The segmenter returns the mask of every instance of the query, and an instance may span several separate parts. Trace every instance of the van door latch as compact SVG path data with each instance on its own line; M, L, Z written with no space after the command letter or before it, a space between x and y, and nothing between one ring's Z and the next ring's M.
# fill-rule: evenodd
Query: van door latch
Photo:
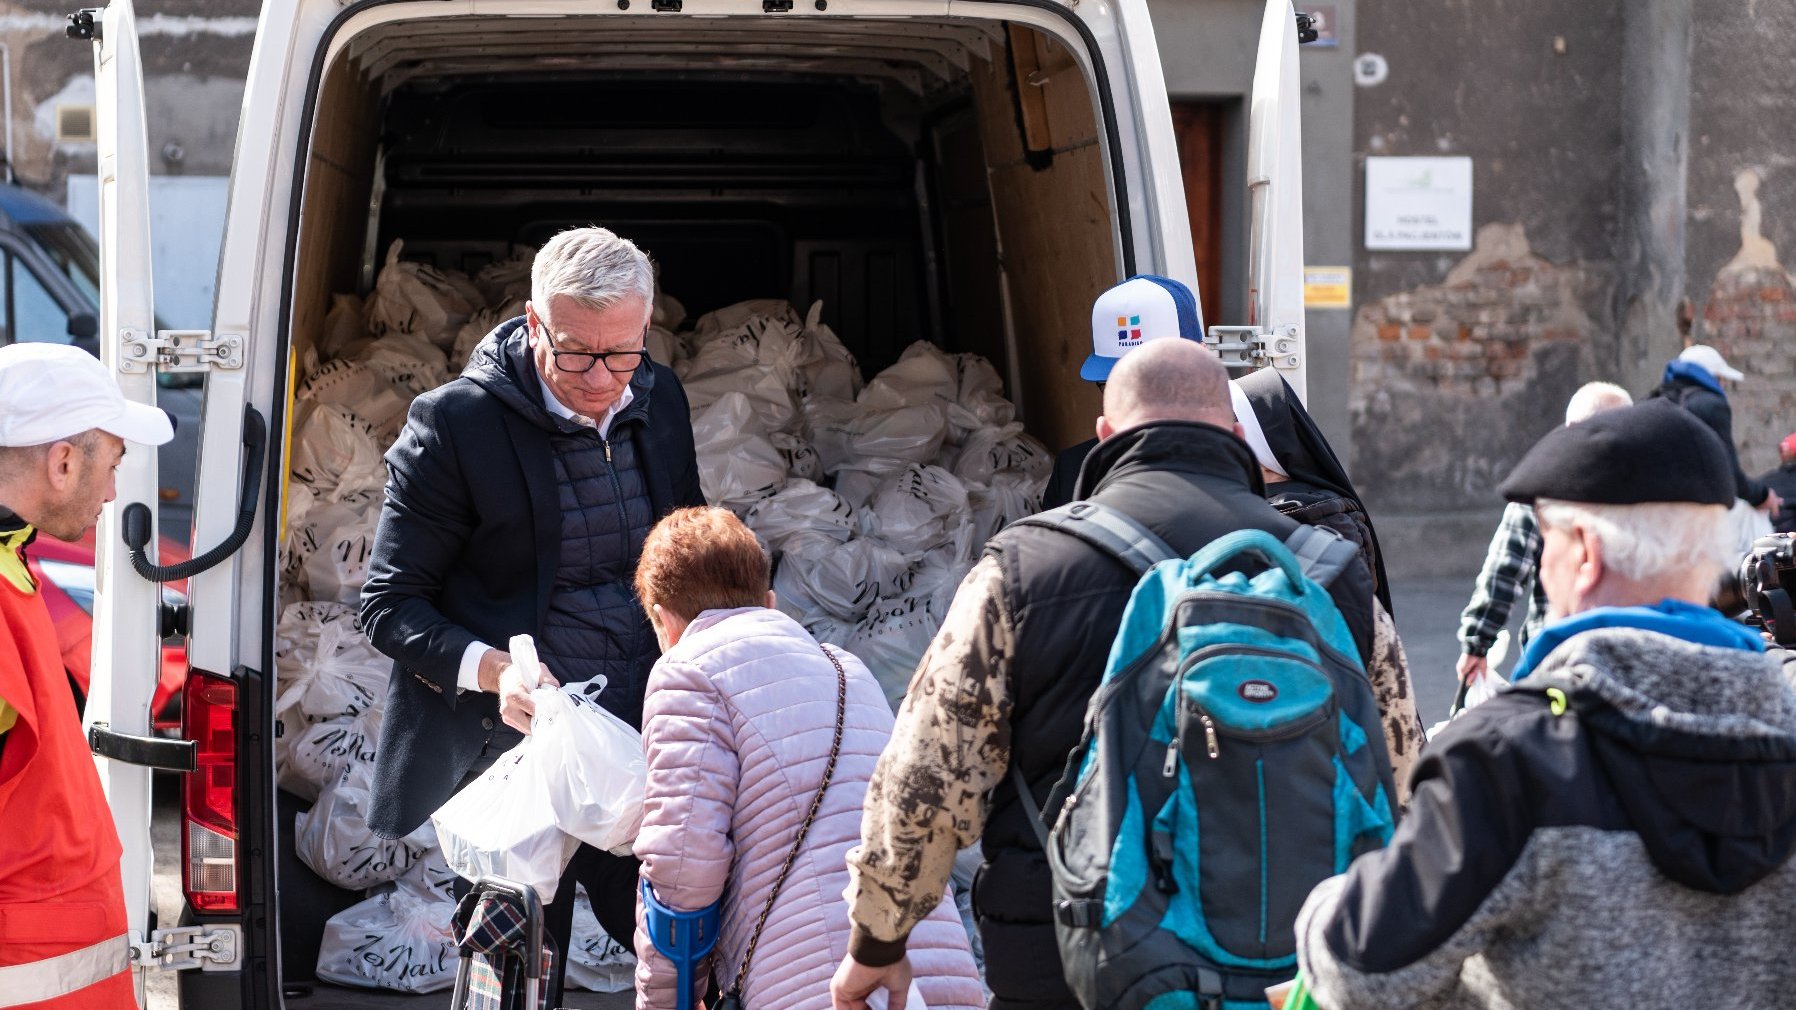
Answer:
M134 932L130 952L130 961L134 968L173 971L200 969L206 971L231 970L239 965L241 946L241 926L208 924L153 930L147 943Z
M153 367L164 373L203 372L213 368L238 369L244 366L245 339L239 334L215 334L205 330L159 330L152 336L140 330L126 329L121 331L120 372L141 373Z
M1301 362L1300 338L1296 325L1287 325L1271 329L1251 326L1213 326L1208 328L1203 342L1229 367L1254 369L1269 366L1288 370L1298 368Z

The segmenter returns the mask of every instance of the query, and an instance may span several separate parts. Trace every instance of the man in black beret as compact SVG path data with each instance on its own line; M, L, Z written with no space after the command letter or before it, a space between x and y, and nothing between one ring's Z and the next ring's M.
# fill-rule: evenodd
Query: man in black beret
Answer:
M1651 400L1551 432L1527 454L1501 489L1509 500L1534 504L1544 537L1542 566L1552 619L1524 652L1511 687L1452 722L1426 749L1413 775L1411 807L1388 848L1362 857L1311 893L1297 923L1300 965L1317 1003L1335 1010L1408 1007L1659 1006L1709 1000L1732 1004L1796 986L1796 960L1778 954L1796 930L1796 697L1756 634L1706 606L1727 558L1724 516L1734 496L1733 473L1713 431L1673 404Z

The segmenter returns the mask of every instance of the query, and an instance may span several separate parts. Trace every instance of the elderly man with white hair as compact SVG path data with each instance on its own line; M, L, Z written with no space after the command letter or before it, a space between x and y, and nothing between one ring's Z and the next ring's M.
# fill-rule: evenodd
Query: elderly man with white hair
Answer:
M673 372L648 360L644 345L655 288L651 263L633 243L602 228L578 228L556 235L536 254L525 315L503 322L478 345L461 377L415 400L399 439L386 455L389 477L360 610L368 637L394 664L376 762L369 825L384 837L403 837L530 730L529 687L539 671L515 667L504 647L518 633L534 636L548 683L606 679L599 703L634 725L640 722L644 688L659 648L631 585L642 543L657 520L677 508L702 504L687 398ZM637 863L581 846L549 907L549 927L566 952L575 880L585 885L601 924L626 950L632 941Z
M1541 553L1541 535L1532 506L1511 501L1507 505L1487 549L1486 559L1474 585L1474 592L1462 614L1459 634L1462 650L1456 669L1462 681L1469 681L1489 673L1488 655L1510 620L1513 605L1526 595L1528 603L1519 639L1524 647L1544 624L1548 610L1544 584L1536 577ZM1633 402L1627 391L1610 382L1588 382L1575 392L1566 406L1564 424L1582 422L1600 411L1628 406Z
M1297 924L1300 965L1316 1004L1330 1008L1759 1005L1779 1001L1796 982L1796 963L1785 951L1796 923L1796 696L1757 634L1706 606L1727 558L1725 514L1735 495L1732 469L1713 432L1685 411L1659 400L1605 412L1547 435L1502 486L1506 498L1534 505L1545 537L1541 567L1553 619L1524 651L1514 684L1454 722L1428 746L1415 774L1412 806L1389 847L1361 858L1311 893Z

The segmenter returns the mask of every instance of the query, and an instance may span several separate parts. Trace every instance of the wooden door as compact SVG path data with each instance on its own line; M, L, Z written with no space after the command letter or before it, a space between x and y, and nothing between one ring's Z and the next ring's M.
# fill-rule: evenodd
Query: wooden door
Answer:
M1195 101L1174 101L1171 107L1178 148L1200 290L1200 299L1206 326L1226 322L1221 318L1222 190L1223 106L1219 103Z

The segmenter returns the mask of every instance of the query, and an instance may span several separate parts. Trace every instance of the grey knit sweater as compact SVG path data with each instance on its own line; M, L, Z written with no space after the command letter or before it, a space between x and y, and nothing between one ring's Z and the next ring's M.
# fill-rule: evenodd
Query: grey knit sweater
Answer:
M1579 633L1557 647L1531 676L1457 720L1430 745L1417 768L1409 813L1389 848L1360 859L1311 893L1297 924L1299 959L1319 1005L1330 1010L1405 1008L1783 1007L1796 991L1796 863L1788 858L1796 846L1796 698L1775 657L1755 652L1704 646L1636 628L1610 628Z

